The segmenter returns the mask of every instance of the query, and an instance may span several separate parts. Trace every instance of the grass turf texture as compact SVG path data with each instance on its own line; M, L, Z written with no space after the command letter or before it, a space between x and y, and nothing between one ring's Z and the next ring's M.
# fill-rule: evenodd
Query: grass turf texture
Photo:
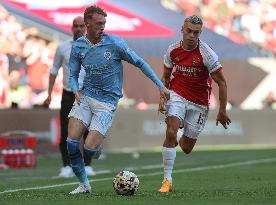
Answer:
M180 152L177 153L174 171L173 192L168 194L158 193L157 191L163 178L162 171L162 158L160 152L148 152L140 153L140 159L133 159L132 154L112 153L108 153L106 160L94 160L93 165L95 170L110 170L110 173L103 174L99 174L94 177L90 178L92 180L93 194L69 195L68 193L78 186L76 178L63 179L52 177L57 175L61 164L59 156L39 156L38 167L35 169L0 170L0 204L3 205L7 204L11 205L16 204L77 204L75 205L95 204L99 205L104 204L161 204L222 204L276 204L276 151L275 147L266 148L264 147L259 148L255 147L248 149L233 147L213 150L209 148L199 148L190 155L185 155ZM112 181L118 171L131 169L138 175L140 182L139 191L134 196L128 197L117 195L113 190ZM33 188L29 190L2 193L6 190ZM270 159L266 161L261 161L264 159ZM48 187L53 185L57 187Z

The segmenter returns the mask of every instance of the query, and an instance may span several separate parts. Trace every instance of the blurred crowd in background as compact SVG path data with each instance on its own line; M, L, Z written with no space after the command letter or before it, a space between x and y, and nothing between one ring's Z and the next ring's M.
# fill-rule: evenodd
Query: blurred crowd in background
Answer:
M39 36L39 31L34 27L24 29L17 19L3 7L0 4L0 108L29 108L39 106L47 96L47 92L49 73L58 42L51 42ZM228 38L237 43L244 44L248 44L265 53L269 56L274 57L276 53L276 0L168 0L160 0L161 4L167 8L176 9L182 12L186 15L190 15L195 13L201 16L204 20L204 26ZM51 108L59 108L62 88L62 74L58 74L52 97ZM265 106L271 107L276 104L276 94L272 92L264 103ZM124 98L121 102L127 105L132 105L136 103L131 99ZM141 106L141 109L149 107L143 102L138 102L137 107Z
M253 46L265 53L271 56L275 56L276 52L276 0L161 0L161 2L165 7L180 11L189 16L189 15L196 14L200 16L204 19L204 26L215 32L228 38L237 43L244 44L248 44Z
M52 65L57 43L55 42L50 42L40 37L37 29L33 27L24 29L17 19L6 10L0 6L0 107L27 108L33 107L35 105L40 105L47 96L47 92L49 75L49 71ZM60 94L62 90L62 75L59 75L54 91L54 100L53 105L59 107Z

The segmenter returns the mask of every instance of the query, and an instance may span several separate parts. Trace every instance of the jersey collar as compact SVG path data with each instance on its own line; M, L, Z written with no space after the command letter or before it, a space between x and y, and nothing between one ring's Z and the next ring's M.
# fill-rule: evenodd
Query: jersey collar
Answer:
M96 47L103 44L104 40L105 40L106 36L107 35L103 34L102 38L97 44L93 44L93 43L89 41L89 40L85 35L84 37L87 43L92 47Z

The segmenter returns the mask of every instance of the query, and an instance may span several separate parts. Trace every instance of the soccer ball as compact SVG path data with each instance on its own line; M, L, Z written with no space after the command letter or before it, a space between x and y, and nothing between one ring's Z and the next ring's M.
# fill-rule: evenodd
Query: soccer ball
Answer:
M116 176L113 181L113 187L116 193L120 195L124 195L127 196L132 195L136 192L137 192L139 185L139 180L137 176L132 172L128 171L120 171Z

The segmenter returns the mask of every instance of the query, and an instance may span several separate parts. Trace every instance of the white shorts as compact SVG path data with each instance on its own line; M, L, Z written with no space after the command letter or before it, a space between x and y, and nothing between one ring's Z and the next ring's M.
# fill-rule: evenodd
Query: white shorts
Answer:
M73 106L68 116L68 118L72 118L71 117L75 118L79 120L86 126L89 131L94 130L98 131L99 132L104 136L106 136L108 132L111 127L113 119L115 115L116 110L116 106L107 103L101 102L95 99L91 98L87 96L81 95L80 100L80 104L79 104L75 101Z
M166 112L166 116L173 116L177 117L180 121L181 125L179 126L183 127L183 136L186 136L195 139L197 139L199 135L202 131L205 125L208 115L208 110L209 112L208 106L199 105L191 102L182 97L176 93L172 91L170 91L170 100L168 100L166 106L167 110Z

